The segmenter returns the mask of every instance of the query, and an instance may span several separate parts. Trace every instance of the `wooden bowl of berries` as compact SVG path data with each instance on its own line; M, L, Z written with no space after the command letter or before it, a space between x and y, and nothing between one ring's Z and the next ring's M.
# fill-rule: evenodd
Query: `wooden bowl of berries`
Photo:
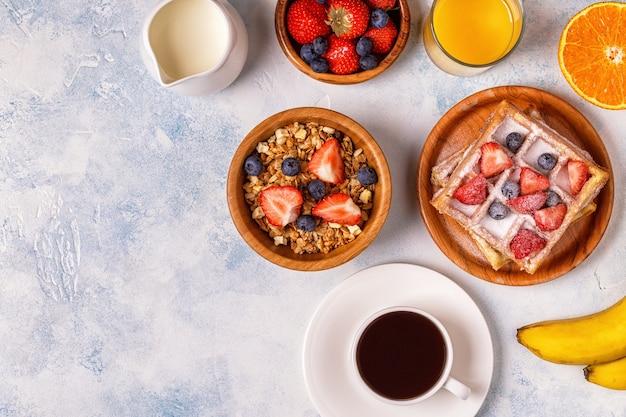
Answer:
M385 71L396 61L407 43L410 31L410 14L407 0L278 0L275 12L275 28L279 44L287 57L300 71L319 81L336 84L351 84L363 82L373 78Z
M232 220L242 238L251 248L268 261L289 269L303 271L315 271L333 268L353 259L371 244L382 228L388 214L391 198L391 176L383 152L374 139L361 125L344 115L331 110L313 107L286 110L269 117L253 128L243 140L233 156L227 178L227 201Z

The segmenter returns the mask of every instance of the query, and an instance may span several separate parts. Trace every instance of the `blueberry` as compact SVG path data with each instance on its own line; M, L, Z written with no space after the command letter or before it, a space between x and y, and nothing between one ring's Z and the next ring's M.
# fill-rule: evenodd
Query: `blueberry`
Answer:
M308 64L309 64L318 56L314 51L314 49L313 44L306 44L301 46L300 53L300 57Z
M326 2L326 0L317 0L315 1L319 4L325 4Z
M371 55L366 55L361 57L360 56L359 63L360 67L364 70L370 70L376 68L378 64L378 62L375 56Z
M300 215L296 220L296 224L297 228L305 232L310 232L314 230L316 225L316 221L313 215Z
M259 156L254 154L247 157L244 162L244 170L248 175L255 176L259 175L263 169L263 164Z
M514 153L518 151L522 144L523 140L523 138L521 134L517 132L512 132L507 135L506 140L506 145L509 150Z
M372 27L378 28L382 28L386 26L388 22L389 18L388 14L383 10L379 8L374 8L370 13L370 23Z
M313 40L312 47L314 53L318 55L321 55L327 51L328 47L328 42L326 38L322 36L319 36Z
M370 54L372 50L373 44L373 42L371 38L367 37L361 37L357 42L356 47L356 51L359 56L365 56Z
M497 201L494 201L490 206L488 209L489 216L496 220L500 220L503 219L509 214L509 210L507 206L501 202Z
M512 199L518 197L520 193L520 187L518 183L514 181L510 180L507 180L502 186L501 190L504 196L508 199Z
M343 132L338 130L335 130L334 134L333 132L333 137L340 141L343 140L344 136Z
M323 199L326 194L326 185L320 180L315 179L310 182L307 187L309 193L311 197L317 201Z
M538 158L537 163L539 167L547 171L551 170L556 164L556 159L552 154L548 153L542 153Z
M289 158L284 159L281 165L281 169L284 175L289 176L295 176L299 174L300 172L300 164L298 160L294 158L289 157Z
M324 73L328 72L329 68L329 66L328 61L324 58L319 56L315 58L310 62L310 66L313 71L317 73Z
M555 192L551 190L549 190L545 193L547 194L546 201L546 205L549 207L553 207L561 203L561 199L559 195Z
M359 182L363 185L368 186L376 183L378 179L376 171L370 167L362 167L357 172L357 178Z

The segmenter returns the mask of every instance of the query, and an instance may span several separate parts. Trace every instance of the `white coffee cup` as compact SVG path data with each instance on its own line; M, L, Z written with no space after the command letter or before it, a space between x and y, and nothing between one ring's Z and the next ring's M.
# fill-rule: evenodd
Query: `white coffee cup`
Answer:
M450 375L453 361L453 348L449 334L440 321L425 311L410 306L395 306L380 310L372 315L362 323L355 336L351 351L353 367L364 388L374 396L382 401L395 405L410 405L426 400L443 388L449 391L461 400L466 400L471 394L470 388Z

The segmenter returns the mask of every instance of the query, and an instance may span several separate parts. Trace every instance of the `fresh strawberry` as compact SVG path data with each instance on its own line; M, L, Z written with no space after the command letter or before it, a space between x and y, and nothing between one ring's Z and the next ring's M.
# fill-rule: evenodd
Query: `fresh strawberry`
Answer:
M482 204L487 198L487 181L485 177L479 174L455 190L453 197L463 204L472 205Z
M320 4L315 0L295 0L289 7L287 14L287 30L296 42L304 45L310 43L319 36L325 36L331 33L330 27L326 22L326 10L324 5Z
M561 225L566 214L567 210L567 206L563 203L562 203L555 206L551 207L544 208L535 212L534 214L534 218L537 225L542 231L550 231L558 229Z
M260 192L260 205L265 215L268 222L272 225L282 227L296 220L299 216L301 207L303 203L303 198L301 192L296 188L292 186L272 186Z
M587 180L588 170L587 165L582 161L569 161L567 165L569 179L570 183L570 187L572 195L576 195L580 192Z
M481 146L480 171L486 178L491 177L500 173L513 165L513 162L501 145L496 142L487 142Z
M327 21L330 25L333 31L339 38L354 39L362 35L367 29L369 24L370 12L369 7L361 0L328 0L328 6Z
M547 193L543 191L539 191L532 194L524 195L508 200L507 204L516 211L520 213L527 214L531 214L535 212L543 207L546 201L547 197Z
M312 210L312 214L319 217L328 222L341 224L344 225L356 225L361 220L361 210L347 194L341 193L335 193L327 196L314 206Z
M534 193L538 191L542 191L546 190L550 187L550 183L549 179L545 176L527 167L522 167L520 174L520 190L522 195L526 195Z
M332 34L327 38L328 42L328 49L322 56L327 60L330 71L335 74L350 74L360 70L359 59L359 55L357 54L354 40L338 38L336 35Z
M374 8L379 8L385 10L386 10L390 9L394 7L396 3L396 0L365 0L369 7L373 9Z
M545 247L547 243L545 239L529 229L525 229L521 228L518 232L512 239L509 245L516 259L522 259L527 257L536 253Z
M367 37L371 39L373 44L372 49L372 53L379 54L386 54L393 48L398 34L397 28L393 20L389 19L386 25L382 28L378 28L371 26L363 35L363 37Z
M344 164L339 143L338 140L333 138L328 140L318 149L313 154L308 164L308 170L324 182L335 184L341 184L344 180Z

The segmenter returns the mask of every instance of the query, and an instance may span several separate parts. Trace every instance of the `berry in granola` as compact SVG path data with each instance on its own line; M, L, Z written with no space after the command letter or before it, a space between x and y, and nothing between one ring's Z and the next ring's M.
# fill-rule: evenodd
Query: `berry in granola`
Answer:
M305 232L311 232L315 229L316 225L316 221L314 216L310 215L300 215L296 220L296 227L300 230L304 231Z
M271 224L275 226L282 227L296 220L300 214L301 207L303 203L302 195L297 188L290 186L272 186L260 192L259 199L260 205L267 220Z
M327 222L345 225L354 225L358 224L361 218L361 211L357 204L353 201L349 195L342 193L335 193L329 195L315 205L312 211L313 215L320 217Z
M326 185L322 180L314 179L307 185L307 189L310 195L314 200L319 201L325 197L326 193Z
M281 165L281 170L285 176L295 176L299 174L300 172L300 164L298 160L294 158L290 157L285 159L284 159Z
M333 184L341 184L344 180L344 163L339 142L338 140L333 138L328 140L318 149L314 152L308 164L308 170L315 175L319 179L325 182Z
M244 161L244 170L247 175L258 176L263 170L263 164L259 156L255 154L248 156Z
M357 178L360 183L365 186L371 185L377 182L378 180L377 174L375 170L370 166L360 168L357 172Z

